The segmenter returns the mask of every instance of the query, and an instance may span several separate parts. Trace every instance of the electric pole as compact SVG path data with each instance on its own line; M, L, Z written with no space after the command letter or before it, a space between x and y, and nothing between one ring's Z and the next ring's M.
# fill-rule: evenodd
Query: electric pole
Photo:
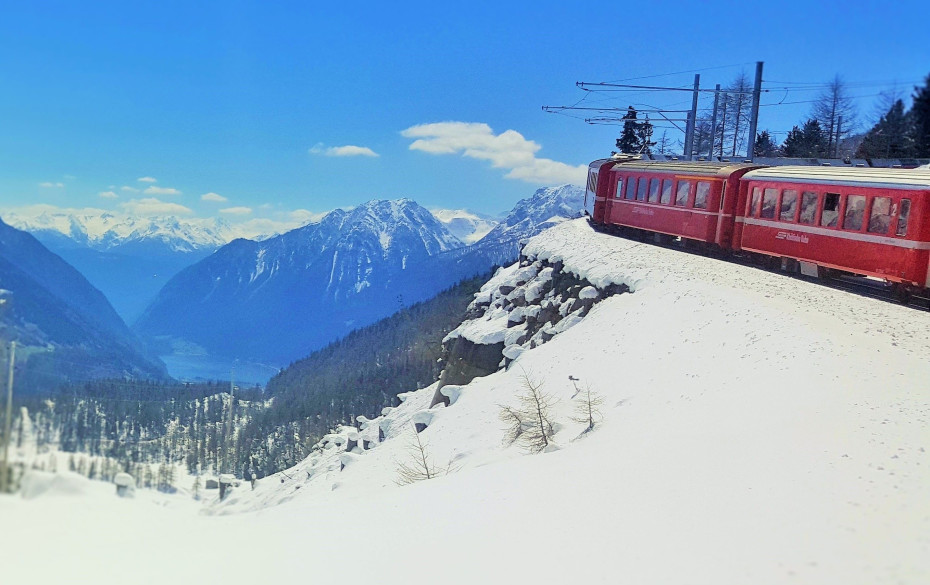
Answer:
M719 100L720 90L720 84L716 84L715 89L710 138L709 159L712 159L714 155L714 146L716 135L717 120Z
M752 159L757 130L759 109L760 105L763 62L760 61L756 63L754 86L752 96L752 102L749 135L747 150L747 159Z
M692 102L685 139L685 152L683 153L686 160L692 160L693 145L696 123L698 100L699 94L700 74L695 74Z
M3 457L2 466L0 466L0 493L6 493L9 485L9 447L11 431L12 396L15 354L15 341L11 341L10 348L8 382L4 425L3 442Z

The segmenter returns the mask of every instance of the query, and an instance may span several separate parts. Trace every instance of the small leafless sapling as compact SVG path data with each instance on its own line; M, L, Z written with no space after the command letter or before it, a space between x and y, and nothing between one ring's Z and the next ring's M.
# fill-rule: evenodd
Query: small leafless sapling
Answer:
M593 431L594 425L602 419L602 414L599 407L603 404L603 398L592 390L591 386L588 383L584 388L577 392L578 400L575 406L575 413L571 420L575 422L588 425L584 432Z
M405 485L424 480L432 479L448 471L434 465L427 449L427 445L421 438L420 434L413 427L413 436L407 448L409 461L396 462L398 470L398 478L395 482L399 485Z
M516 407L506 406L501 407L500 419L508 425L505 431L507 440L511 443L516 442L531 452L539 452L546 448L555 431L551 416L551 409L556 401L552 396L542 391L543 383L524 373L522 381L524 392L518 396L519 403Z

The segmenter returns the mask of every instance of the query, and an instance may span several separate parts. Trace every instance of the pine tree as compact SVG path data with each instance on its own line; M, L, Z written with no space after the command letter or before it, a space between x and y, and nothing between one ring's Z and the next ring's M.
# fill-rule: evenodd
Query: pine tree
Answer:
M632 106L628 106L627 112L623 117L624 123L620 138L616 139L616 147L618 152L624 154L639 154L641 145L638 133L637 111Z
M777 155L778 148L767 129L762 131L763 132L757 134L753 150L753 156L758 157L772 157Z
M922 158L930 157L930 75L927 76L924 87L916 87L910 112L910 131L909 135L913 150L913 155Z
M817 120L810 119L805 123L803 128L793 127L782 146L782 152L785 157L814 158L823 156L826 152L826 138Z
M856 157L869 158L900 158L909 156L915 151L911 142L911 116L905 113L903 101L899 99L893 103L889 109L880 119L866 134L856 152Z

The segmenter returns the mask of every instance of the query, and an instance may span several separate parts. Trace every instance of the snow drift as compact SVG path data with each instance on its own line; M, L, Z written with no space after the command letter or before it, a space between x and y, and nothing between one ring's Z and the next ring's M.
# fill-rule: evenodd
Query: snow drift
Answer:
M505 582L764 583L921 583L930 580L929 420L930 315L774 274L595 233L581 220L559 225L530 240L523 252L527 261L547 263L591 284L582 297L615 285L631 291L602 299L581 319L540 346L520 348L507 369L450 389L450 405L428 408L436 386L411 391L379 417L333 431L301 465L207 506L210 516L190 517L185 510L169 510L144 530L129 532L106 554L93 538L68 539L59 528L76 526L107 534L117 526L114 513L95 516L84 508L0 499L0 516L26 528L0 544L16 561L12 571L48 583L86 574L101 582L115 582L116 570L144 567L149 581L223 579L235 582L364 578L391 584L426 578L445 583ZM504 442L500 408L517 403L526 378L537 380L554 399L555 452L533 454ZM436 479L398 487L398 466L417 454L425 453L440 474ZM571 417L580 398L587 386L603 398L600 421L590 433ZM161 513L136 500L123 502L136 520ZM70 563L42 563L50 550L69 553ZM41 551L27 543L43 540Z

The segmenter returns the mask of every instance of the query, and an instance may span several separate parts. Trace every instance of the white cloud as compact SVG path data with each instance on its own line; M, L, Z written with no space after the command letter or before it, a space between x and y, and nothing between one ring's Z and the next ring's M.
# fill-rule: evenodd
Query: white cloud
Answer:
M162 215L189 215L194 212L190 209L180 204L169 202L164 202L154 198L144 198L138 200L134 199L119 205L123 210L130 214L143 216Z
M134 192L139 192L139 189L129 186L122 186L120 189L123 191L136 193Z
M250 207L240 206L221 209L220 213L231 215L247 215L251 214L253 210Z
M369 157L379 157L380 155L368 147L351 145L327 147L321 142L309 149L310 154L334 157L366 156Z
M137 181L147 183L156 183L157 179L154 178L149 176L145 176L137 179Z
M118 194L111 190L112 191L105 191L98 193L99 197L107 199L115 199L119 197Z
M209 192L201 196L201 201L221 202L225 202L229 199L214 192Z
M149 186L143 191L145 194L156 195L180 195L183 193L181 191L173 188L153 186Z
M63 188L64 184L60 182L41 182L43 183L39 183L39 187L46 188Z
M413 126L401 132L403 137L415 139L408 148L432 154L460 154L466 157L490 161L493 168L509 169L504 177L544 185L552 185L564 183L583 184L587 173L587 165L574 166L549 159L535 156L542 146L513 130L508 130L496 135L488 124L451 121Z

